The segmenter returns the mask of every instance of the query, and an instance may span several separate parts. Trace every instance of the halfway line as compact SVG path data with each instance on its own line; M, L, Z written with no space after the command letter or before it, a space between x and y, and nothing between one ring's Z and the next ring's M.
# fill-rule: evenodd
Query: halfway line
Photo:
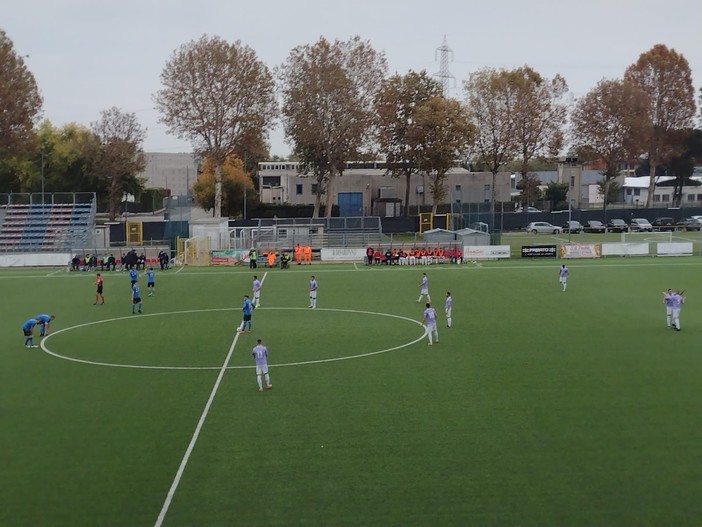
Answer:
M205 407L181 462L177 472L156 522L155 527L161 526L167 513L184 471L208 413L224 374L227 369L236 344L240 335L237 332L231 345L227 356L223 364Z

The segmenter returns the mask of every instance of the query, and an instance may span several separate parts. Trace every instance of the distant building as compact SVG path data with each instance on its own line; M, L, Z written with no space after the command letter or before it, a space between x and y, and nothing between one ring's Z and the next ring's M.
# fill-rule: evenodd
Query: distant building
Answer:
M331 203L339 206L341 216L373 215L386 217L400 215L404 206L406 183L406 177L394 178L386 174L385 163L377 161L364 163L347 163L347 169L333 181ZM259 198L264 203L304 205L314 204L318 185L313 177L298 173L299 163L282 162L262 162L258 163L259 187ZM454 167L448 172L445 184L446 194L443 204L480 203L489 202L492 198L492 174L488 172L470 172L460 167ZM430 178L424 175L413 174L410 181L409 207L431 206ZM498 173L495 182L495 202L509 202L511 198L510 173Z
M622 185L623 199L624 203L637 207L645 207L648 199L649 185L650 180L649 176L642 176L640 177L625 177ZM654 207L669 206L673 204L674 182L676 178L664 176L657 178L652 204ZM682 189L682 195L681 206L696 207L702 205L702 176L692 176L687 183Z
M190 188L197 178L199 161L192 153L145 153L146 163L145 171L137 176L146 179L145 188L160 188L167 189L167 194L177 196L190 194Z

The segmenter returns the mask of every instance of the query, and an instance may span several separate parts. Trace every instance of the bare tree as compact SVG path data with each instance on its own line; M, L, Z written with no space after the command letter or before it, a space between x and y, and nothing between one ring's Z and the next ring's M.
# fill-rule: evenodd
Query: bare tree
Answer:
M101 119L91 124L92 130L99 140L100 147L96 154L94 167L99 179L107 194L108 211L110 220L114 220L118 215L121 202L125 193L137 194L142 188L142 183L136 176L145 169L145 159L142 146L147 132L138 122L135 113L125 113L115 107L101 112Z
M646 122L648 133L641 150L648 154L650 182L646 205L650 208L655 190L656 168L667 159L679 152L683 146L673 138L681 136L674 131L692 127L696 110L691 72L687 58L662 44L657 44L650 50L640 55L639 59L626 70L624 79L639 87L647 98L647 109Z
M313 216L318 217L322 196L326 196L325 216L331 217L333 195L332 187L335 176L343 171L346 161L358 159L371 147L374 130L374 98L387 69L384 54L375 51L369 43L356 36L347 41L330 42L322 38L313 45L298 46L292 50L287 60L278 70L283 98L283 120L285 132L294 154L301 162L301 172L311 173L318 183Z
M393 177L404 176L406 181L404 207L404 215L409 216L410 186L411 176L420 171L419 156L423 149L422 134L417 133L417 111L432 98L442 96L442 85L424 72L417 73L411 71L405 75L394 75L383 81L375 101L378 120L378 142L380 151L385 157L388 173Z
M457 160L466 153L474 139L475 131L470 121L466 108L458 101L441 97L432 97L416 111L417 126L413 127L410 142L419 145L419 162L422 171L426 172L430 177L430 189L432 193L432 211L435 215L439 203L445 200L446 196L445 181L447 172L455 165Z
M619 167L622 162L638 154L635 146L641 144L646 113L646 98L638 87L632 83L619 80L602 80L582 98L577 103L571 117L571 130L573 145L581 159L599 159L605 162L605 168L602 172L603 178L603 205L605 208L611 196L608 188L612 182L620 173Z
M182 139L191 141L196 154L211 159L215 164L215 194L214 213L216 217L221 217L222 195L221 166L230 155L237 155L240 159L261 154L277 113L273 77L266 65L258 59L255 51L237 41L231 44L221 38L204 35L200 39L183 45L171 57L161 74L161 81L164 87L154 97L155 104L161 115L161 121L168 126L169 132Z
M511 73L505 70L498 70L486 68L470 75L469 80L465 82L464 86L470 118L477 132L474 148L480 159L492 174L491 197L490 204L492 223L494 225L496 175L504 165L515 157L517 149L517 136L512 113L515 95L510 79Z
M34 139L34 127L41 113L42 100L34 77L27 67L22 56L18 55L14 49L13 42L9 39L4 31L0 30L0 158L17 156L25 154L32 148Z
M567 108L562 99L568 90L566 81L559 75L550 80L544 78L527 65L509 72L509 82L513 91L513 102L511 109L521 176L525 186L523 197L532 195L531 185L534 179L528 177L530 162L539 155L555 156L561 148L563 140L563 128L566 120Z

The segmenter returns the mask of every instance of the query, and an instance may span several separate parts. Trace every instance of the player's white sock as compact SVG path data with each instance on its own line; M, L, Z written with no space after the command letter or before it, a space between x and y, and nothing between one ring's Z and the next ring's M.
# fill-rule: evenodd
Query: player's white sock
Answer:
M669 328L671 325L671 317L672 316L668 315L666 317L666 323Z
M452 318L450 316L447 320L447 323L448 327L451 327L452 322Z
M267 387L269 384L270 386L270 377L268 373L265 374L265 379Z
M262 382L261 375L257 375L257 381L259 389L262 389L263 387Z

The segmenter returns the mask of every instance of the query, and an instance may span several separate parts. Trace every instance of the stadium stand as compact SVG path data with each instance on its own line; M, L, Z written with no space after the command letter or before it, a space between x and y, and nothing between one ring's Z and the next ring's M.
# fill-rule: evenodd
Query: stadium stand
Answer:
M95 200L88 202L64 203L9 203L0 206L0 252L26 252L75 250L89 245L95 222Z

